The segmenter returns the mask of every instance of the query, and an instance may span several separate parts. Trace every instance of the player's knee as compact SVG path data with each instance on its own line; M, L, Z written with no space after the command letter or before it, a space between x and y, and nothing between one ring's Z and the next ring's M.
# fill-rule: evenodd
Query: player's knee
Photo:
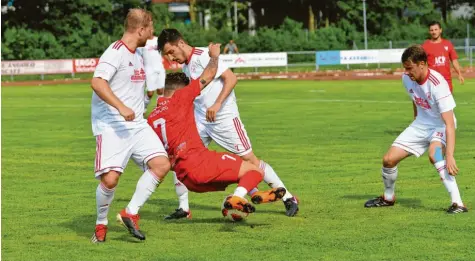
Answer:
M260 163L260 160L255 155L251 150L251 152L245 155L241 156L241 158L245 161L250 163L255 166L259 167Z
M171 165L167 157L157 157L152 159L147 163L150 170L151 171L158 177L161 179L163 179L171 168Z
M120 175L121 174L115 171L110 171L110 172L102 174L101 177L101 183L106 187L109 189L112 189L116 187L118 183Z
M388 153L383 156L383 166L387 168L392 168L396 166L397 166L398 162L392 157L390 157L392 156Z

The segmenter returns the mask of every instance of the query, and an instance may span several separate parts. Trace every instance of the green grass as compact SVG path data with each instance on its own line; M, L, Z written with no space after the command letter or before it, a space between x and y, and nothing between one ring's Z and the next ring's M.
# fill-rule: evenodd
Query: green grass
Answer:
M95 223L95 191L97 183L93 176L95 144L90 125L90 105L91 89L86 85L75 85L2 88L2 260L343 260L475 260L473 244L475 240L475 181L473 177L475 170L475 116L475 80L468 80L463 87L455 82L458 121L456 157L460 172L458 181L463 198L471 212L455 216L447 215L444 211L450 204L448 195L426 155L419 159L409 158L400 165L397 186L398 204L392 208L378 209L365 209L362 204L368 199L381 193L383 188L380 175L381 157L399 133L409 124L412 117L412 106L399 81L375 81L241 81L236 89L242 119L251 138L255 153L273 166L292 193L298 195L301 201L299 217L286 218L282 203L257 206L257 212L249 217L246 223L223 222L219 209L224 196L233 190L234 186L225 193L191 194L190 199L194 218L190 221L167 222L162 219L177 206L172 180L169 176L141 211L141 227L147 234L146 242L136 243L114 220L115 214L126 205L132 194L141 171L131 162L122 177L109 214L110 226L107 244L94 245L89 242Z

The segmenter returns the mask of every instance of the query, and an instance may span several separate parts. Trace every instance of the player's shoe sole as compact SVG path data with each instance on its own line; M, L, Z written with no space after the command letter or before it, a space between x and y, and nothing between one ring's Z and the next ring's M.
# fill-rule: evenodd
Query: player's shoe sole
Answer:
M132 219L124 215L120 215L122 214L120 212L116 217L118 222L124 226L129 232L131 235L140 240L145 240L145 235L138 229L136 227Z
M251 201L255 204L274 202L279 200L283 198L283 197L286 193L286 189L282 187L278 187L280 188L275 188L270 190L264 191L258 191L253 194L251 198Z
M255 211L255 207L249 203L245 199L235 196L233 196L231 197L225 201L223 205L225 209L235 209L242 212L249 213L254 213Z

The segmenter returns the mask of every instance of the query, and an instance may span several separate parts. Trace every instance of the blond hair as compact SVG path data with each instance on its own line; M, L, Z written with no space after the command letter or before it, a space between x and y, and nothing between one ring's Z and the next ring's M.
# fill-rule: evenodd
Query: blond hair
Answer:
M152 21L152 13L149 11L144 9L138 8L132 8L134 9L129 9L129 11L126 18L124 23L124 27L126 31L130 31L136 29L140 27L148 27L149 25Z

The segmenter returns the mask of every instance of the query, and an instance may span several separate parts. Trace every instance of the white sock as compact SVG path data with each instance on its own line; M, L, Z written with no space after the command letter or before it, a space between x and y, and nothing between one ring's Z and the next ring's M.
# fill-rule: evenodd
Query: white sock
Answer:
M237 197L245 198L245 197L247 193L248 192L246 188L240 186L236 188L234 192L233 196L239 196Z
M146 170L143 174L137 183L136 190L131 200L127 206L126 211L129 214L136 215L139 210L148 199L155 190L160 183L160 181L150 170Z
M397 178L398 172L397 166L393 168L388 168L382 167L382 175L384 186L385 184L384 198L389 201L394 201L395 183Z
M97 186L96 193L96 200L97 214L96 225L100 224L107 225L108 223L108 218L107 218L110 206L111 203L114 197L115 188L109 189L103 184L101 183Z
M271 166L267 163L262 160L260 162L260 169L264 171L264 175L263 180L272 188L277 188L281 187L286 188L281 180L277 175L277 174ZM286 189L286 193L283 197L282 200L284 201L288 199L293 197L293 195Z
M178 198L179 202L179 208L181 208L185 211L188 212L189 210L188 191L188 190L184 184L180 181L178 180L175 172L173 172L174 183L175 187L176 194Z
M450 175L448 172L446 165L446 161L445 160L434 163L434 166L437 170L441 179L441 180L446 188L451 198L452 203L457 203L457 205L462 206L463 206L463 204L458 187L456 181L455 177Z
M147 109L147 108L150 102L150 98L146 93L144 99L144 105L146 111Z
M250 195L248 196L252 196L252 194L253 194L258 191L259 191L257 187L255 188L254 188L246 194Z

